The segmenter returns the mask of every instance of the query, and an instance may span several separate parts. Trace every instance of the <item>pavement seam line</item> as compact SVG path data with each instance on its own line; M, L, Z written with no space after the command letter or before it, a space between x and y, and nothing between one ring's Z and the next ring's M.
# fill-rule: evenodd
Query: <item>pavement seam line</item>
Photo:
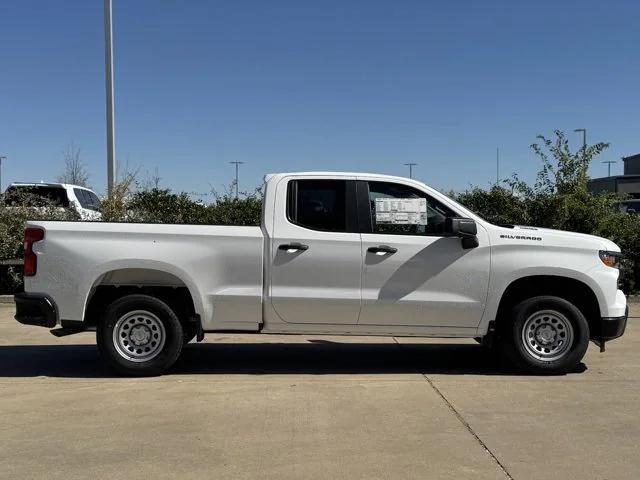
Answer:
M426 374L420 373L436 393L440 396L443 401L460 422L490 456L500 468L509 480L514 480L513 476L508 471L496 456L483 441L464 418L455 408L435 385L431 379Z
M423 372L419 372L420 374L438 395L458 420L475 439L486 452L493 460L503 472L507 479L514 480L514 478L498 458L490 449L453 405L437 387L429 377ZM401 350L403 346L397 341L396 336L392 338Z

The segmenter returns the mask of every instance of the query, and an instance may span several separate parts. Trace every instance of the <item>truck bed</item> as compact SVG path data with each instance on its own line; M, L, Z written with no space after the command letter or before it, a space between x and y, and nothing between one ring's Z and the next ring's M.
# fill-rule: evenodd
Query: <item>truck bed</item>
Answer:
M151 285L187 288L192 297L196 314L200 316L204 330L257 330L262 320L263 235L259 227L89 222L29 221L26 227L39 227L45 230L45 241L36 243L33 248L38 258L38 275L25 278L25 289L30 292L46 293L57 304L58 320L82 321L85 305L92 291L102 285Z

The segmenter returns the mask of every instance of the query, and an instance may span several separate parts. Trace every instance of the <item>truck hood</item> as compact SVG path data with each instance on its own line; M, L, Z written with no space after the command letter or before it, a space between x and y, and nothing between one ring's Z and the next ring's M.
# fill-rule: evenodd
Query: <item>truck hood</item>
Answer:
M610 240L598 236L567 231L527 226L515 225L511 226L496 226L497 237L501 240L510 240L531 242L532 241L539 242L543 245L582 248L594 248L594 249L620 252L620 247Z

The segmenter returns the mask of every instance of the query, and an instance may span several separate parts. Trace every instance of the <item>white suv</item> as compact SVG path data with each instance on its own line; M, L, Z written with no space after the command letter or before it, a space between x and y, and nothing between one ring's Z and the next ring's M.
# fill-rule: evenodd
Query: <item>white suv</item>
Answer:
M41 205L37 205L37 198L43 199L42 206L53 204L65 208L70 208L77 212L82 220L101 220L102 218L100 201L97 195L91 190L85 187L70 184L56 183L23 183L12 183L5 192L4 197L4 201L9 205L14 204L21 195L28 195L36 199L36 208Z

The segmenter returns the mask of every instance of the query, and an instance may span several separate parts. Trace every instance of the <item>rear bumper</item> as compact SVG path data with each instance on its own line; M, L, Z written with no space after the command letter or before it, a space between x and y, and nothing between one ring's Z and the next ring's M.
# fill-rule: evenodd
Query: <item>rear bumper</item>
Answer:
M32 325L53 328L56 326L58 319L57 307L51 298L43 294L24 293L19 293L14 295L14 299L16 307L15 319L20 323L27 325Z

